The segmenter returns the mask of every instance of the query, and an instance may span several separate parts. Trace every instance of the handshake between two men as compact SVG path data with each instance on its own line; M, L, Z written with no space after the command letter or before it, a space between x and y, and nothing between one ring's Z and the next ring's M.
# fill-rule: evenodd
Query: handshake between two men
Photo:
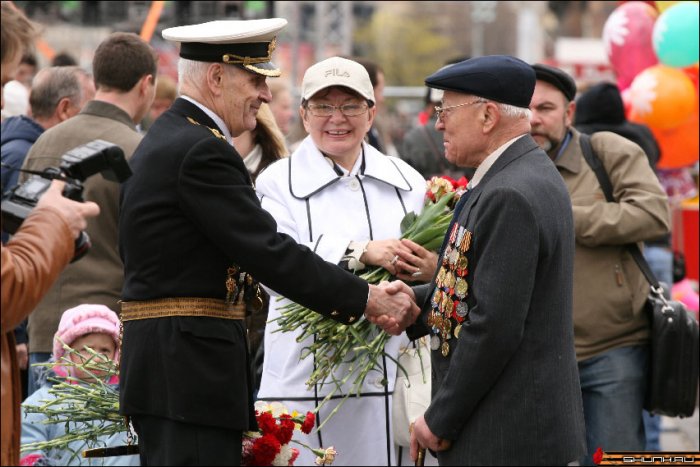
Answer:
M420 309L416 303L416 297L411 287L400 281L383 282L378 285L369 284L370 292L365 312L365 316L369 321L378 326L391 335L399 335L409 326L414 323L420 313Z

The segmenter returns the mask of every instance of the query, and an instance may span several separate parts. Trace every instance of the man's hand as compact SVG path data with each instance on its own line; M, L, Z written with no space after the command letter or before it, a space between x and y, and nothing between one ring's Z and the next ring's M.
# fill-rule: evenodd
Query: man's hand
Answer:
M410 454L415 463L418 456L418 449L429 449L435 452L447 450L451 447L451 441L442 439L435 436L427 425L423 416L419 416L412 426L411 435Z
M399 285L392 286L391 291L387 293L388 285L377 286L370 284L370 296L364 313L368 320L382 328L386 332L393 335L400 335L409 325L413 323L420 312L420 310L415 303L415 296L410 288L405 284L401 283L403 287Z
M95 202L78 202L65 197L61 194L66 183L59 180L54 180L48 189L40 199L37 204L37 208L50 206L59 211L61 215L67 223L74 238L77 238L80 234L87 226L87 218L97 216L101 210Z
M28 365L28 348L26 343L22 343L20 344L16 344L16 348L17 360L19 368L23 370L27 369Z

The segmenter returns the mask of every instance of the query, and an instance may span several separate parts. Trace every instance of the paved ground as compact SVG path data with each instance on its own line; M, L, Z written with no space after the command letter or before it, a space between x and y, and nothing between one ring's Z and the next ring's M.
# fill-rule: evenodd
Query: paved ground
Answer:
M694 416L686 418L676 418L662 417L661 426L662 428L660 442L663 451L700 451L699 430L699 413L697 407Z

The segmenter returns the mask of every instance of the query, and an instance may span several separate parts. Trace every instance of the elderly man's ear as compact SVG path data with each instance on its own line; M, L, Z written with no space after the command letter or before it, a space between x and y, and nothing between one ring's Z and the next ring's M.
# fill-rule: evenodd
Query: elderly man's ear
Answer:
M483 106L479 115L479 118L482 123L484 133L489 133L496 127L500 120L501 116L498 108L496 103L491 102L486 102Z

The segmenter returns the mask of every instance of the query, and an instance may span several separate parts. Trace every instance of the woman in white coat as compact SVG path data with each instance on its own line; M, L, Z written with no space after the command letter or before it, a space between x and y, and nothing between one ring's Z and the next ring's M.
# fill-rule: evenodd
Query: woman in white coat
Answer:
M306 71L302 85L301 118L308 135L289 158L274 163L258 177L256 187L263 207L276 218L278 229L306 245L326 260L351 270L361 269L367 265L379 265L405 279L428 281L432 278L437 259L436 255L411 242L400 241L400 222L409 211L420 212L423 206L426 183L422 176L399 158L386 156L363 141L376 115L373 90L367 71L355 61L334 57L315 64ZM320 431L295 438L313 447L334 447L339 453L333 465L397 465L391 425L391 400L397 368L394 362L384 358L384 373L372 372L366 378L361 397L350 397ZM306 383L315 365L312 357L300 360L301 351L308 344L296 342L297 332L276 332L276 322L269 322L265 330L263 375L258 400L280 401L291 410L302 412L314 409L329 392L328 386L307 388ZM389 339L385 350L396 357L409 340L403 335ZM339 391L322 409L317 416L321 424L342 398ZM270 303L269 320L275 319L287 301L273 298ZM295 465L313 465L314 455L303 449ZM400 250L406 260L395 260ZM347 395L350 384L341 391ZM335 374L345 374L342 367Z

